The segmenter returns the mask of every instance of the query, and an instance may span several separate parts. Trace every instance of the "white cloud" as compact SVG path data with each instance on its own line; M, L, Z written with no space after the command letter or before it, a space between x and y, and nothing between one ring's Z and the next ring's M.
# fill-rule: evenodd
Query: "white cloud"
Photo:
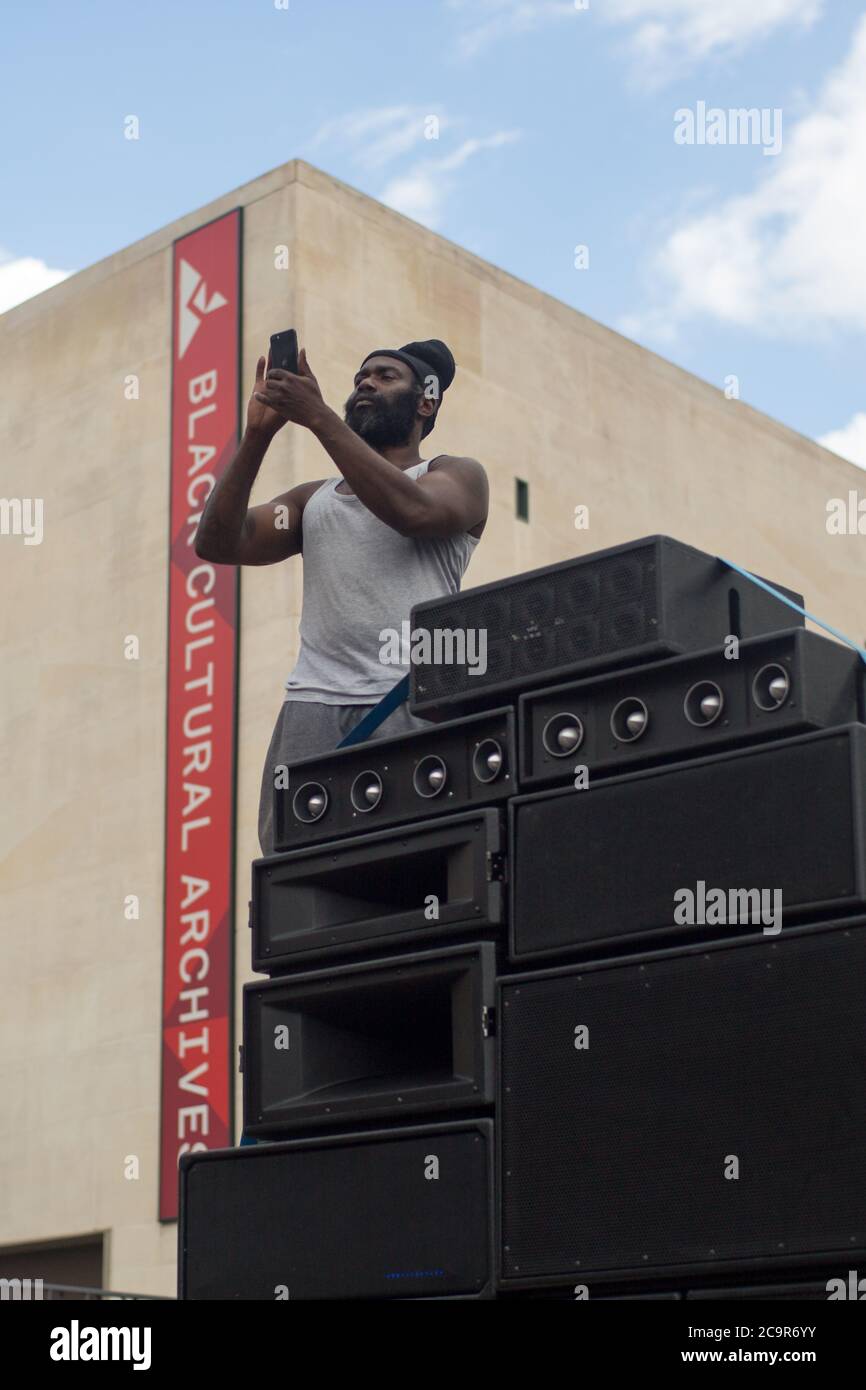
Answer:
M73 272L48 267L44 261L31 257L14 258L0 249L0 314L66 279Z
M854 415L848 426L828 433L817 440L819 444L860 467L866 470L866 413L861 412Z
M471 156L485 149L497 148L505 144L511 143L520 138L520 131L499 131L488 137L466 139L456 150L436 161L436 167L446 171L461 167Z
M462 58L470 58L483 49L502 38L528 32L552 21L578 17L578 9L573 0L447 0L447 7L464 18L457 34L457 55Z
M351 112L328 121L313 135L312 146L348 147L355 162L364 169L373 173L415 151L415 161L406 169L393 175L378 198L388 206L432 228L439 225L443 219L446 200L458 187L454 174L478 153L519 139L519 131L499 131L489 136L467 138L447 153L438 153L442 145L442 136L456 124L442 111L404 105Z
M441 223L445 194L443 186L430 172L420 169L414 173L392 179L380 196L380 202L431 228Z
M312 137L311 145L315 148L330 144L348 145L353 148L355 158L361 166L370 169L379 168L406 153L426 139L425 123L430 116L436 116L440 133L448 127L448 120L442 113L417 106L403 105L352 112L326 122Z
M811 113L785 131L783 149L753 192L728 199L711 211L691 217L670 234L650 261L653 301L645 311L622 321L624 331L651 335L664 328L668 339L679 323L699 315L773 336L809 336L835 329L862 331L866 326L866 179L866 16L857 29L849 55L828 80ZM719 151L707 146L704 155L705 168Z
M630 26L629 48L641 65L641 75L659 80L670 76L677 67L715 55L736 52L767 37L783 25L807 29L821 16L826 0L585 0L462 0L446 0L447 8L457 16L456 52L460 58L469 58L503 38L523 34L561 20L581 18L581 11L597 12L602 21L621 26Z
M499 131L488 137L467 139L449 154L422 161L406 174L393 178L380 195L380 201L432 229L442 222L445 202L456 190L455 180L449 176L477 154L487 149L497 148L520 138L520 131Z
M718 54L737 52L765 38L785 24L807 29L822 15L825 0L669 0L605 0L601 16L614 24L636 26L629 42L632 51L642 64L652 64L656 78L670 75L675 68Z

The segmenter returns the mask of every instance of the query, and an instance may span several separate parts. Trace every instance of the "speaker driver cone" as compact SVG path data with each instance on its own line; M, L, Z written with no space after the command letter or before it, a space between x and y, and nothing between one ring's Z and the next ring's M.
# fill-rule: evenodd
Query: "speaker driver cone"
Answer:
M383 788L382 780L377 773L367 770L358 775L353 781L350 792L351 803L356 811L360 813L367 813L376 808L382 800Z
M617 704L612 713L609 726L615 738L621 742L634 742L645 733L649 723L649 712L644 702L635 697L628 697Z
M447 768L442 759L434 755L429 755L419 761L414 770L413 777L413 785L417 794L426 798L430 798L438 794L446 784L447 778Z
M753 698L757 706L762 710L770 712L779 709L787 700L790 694L791 684L789 675L785 668L775 663L770 663L759 670L753 681L752 688Z
M484 783L491 783L499 776L503 769L505 762L503 751L498 741L492 738L488 738L479 743L474 752L472 762L473 773L478 781Z
M684 700L684 712L689 723L696 727L709 727L720 717L724 707L724 697L720 687L713 682L704 680L696 683L688 691Z
M584 727L582 721L575 715L568 713L560 713L549 719L542 729L542 742L545 749L552 757L567 757L581 746L584 736Z
M328 805L328 794L325 788L319 783L311 782L302 785L295 794L292 804L294 814L297 820L307 823L313 823L323 817Z

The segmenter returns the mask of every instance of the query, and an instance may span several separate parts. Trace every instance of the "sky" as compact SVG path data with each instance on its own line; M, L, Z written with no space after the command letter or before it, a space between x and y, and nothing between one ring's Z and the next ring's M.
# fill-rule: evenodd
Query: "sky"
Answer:
M866 468L866 0L365 0L149 0L146 5L47 0L4 9L0 92L0 312L295 156L306 160Z

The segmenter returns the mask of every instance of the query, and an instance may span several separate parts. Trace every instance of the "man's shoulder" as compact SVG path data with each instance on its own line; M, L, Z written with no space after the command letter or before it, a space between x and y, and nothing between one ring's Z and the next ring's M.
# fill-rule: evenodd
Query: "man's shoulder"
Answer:
M440 455L429 463L428 472L441 471L458 475L469 489L481 514L479 521L469 530L469 534L479 540L486 524L489 501L489 485L486 472L478 459L462 456Z
M482 464L476 459L471 457L442 454L431 460L428 465L428 471L433 471L442 468L451 468L466 473L474 474L478 477L486 477L486 472Z

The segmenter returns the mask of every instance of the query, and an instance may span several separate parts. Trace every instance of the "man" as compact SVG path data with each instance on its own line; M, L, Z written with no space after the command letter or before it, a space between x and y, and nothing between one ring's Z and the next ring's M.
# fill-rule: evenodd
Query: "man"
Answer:
M259 812L259 838L263 855L273 852L272 804L276 769L334 747L409 669L408 654L402 666L381 661L384 630L400 633L414 603L459 591L462 575L485 526L488 509L488 485L484 467L474 459L442 455L422 461L418 446L434 427L443 395L455 376L454 358L443 342L433 339L369 353L357 373L341 419L325 402L302 348L297 374L270 368L260 356L244 434L236 455L210 494L196 534L195 554L214 563L263 565L303 554L304 564L300 649L273 732L262 775ZM343 476L300 484L265 505L248 508L250 491L272 437L290 421L313 432ZM426 726L401 705L379 725L372 737L388 737Z

